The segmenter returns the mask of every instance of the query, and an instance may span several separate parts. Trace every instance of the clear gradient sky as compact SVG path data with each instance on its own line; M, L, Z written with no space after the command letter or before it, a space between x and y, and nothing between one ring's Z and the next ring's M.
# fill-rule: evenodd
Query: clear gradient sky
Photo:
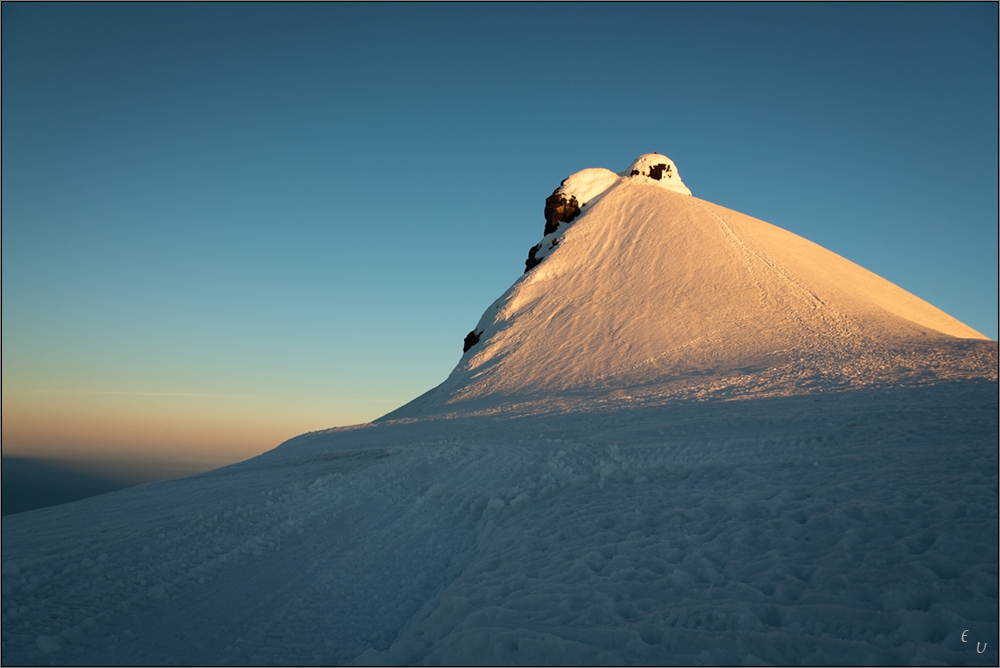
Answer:
M207 465L248 458L304 431L369 421L443 381L461 355L463 338L489 304L522 273L527 250L541 237L543 199L569 174L590 166L622 170L640 153L658 151L671 157L694 195L779 225L833 250L911 291L994 339L997 335L998 19L997 4L685 5L663 4L364 5L280 4L2 4L2 238L3 454L27 456L185 459Z

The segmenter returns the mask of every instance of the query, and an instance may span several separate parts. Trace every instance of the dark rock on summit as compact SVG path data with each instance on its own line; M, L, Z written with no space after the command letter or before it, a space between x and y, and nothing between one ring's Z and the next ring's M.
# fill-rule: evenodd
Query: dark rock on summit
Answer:
M649 166L648 174L641 174L655 180L661 180L665 174L668 178L672 178L671 169L671 165L665 163ZM630 175L631 176L636 176L640 175L640 170L632 169Z
M670 178L670 166L664 163L661 163L650 167L648 176L655 180L660 180L665 173Z
M569 222L573 220L580 214L581 208L575 196L567 197L557 189L545 201L544 215L546 223L544 230L544 236L556 231L560 222Z
M562 184L545 201L544 213L545 221L544 235L548 236L557 230L560 223L573 221L581 212L581 207L575 195L567 198L564 193L560 192ZM544 258L548 251L558 244L557 238L552 240L541 257L537 256L543 249L542 247L545 241L532 247L525 262L525 274L540 263Z

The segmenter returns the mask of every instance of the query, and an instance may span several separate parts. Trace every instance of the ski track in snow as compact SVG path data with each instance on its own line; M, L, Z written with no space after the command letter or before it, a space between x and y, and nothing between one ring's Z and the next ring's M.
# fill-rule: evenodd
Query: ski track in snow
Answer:
M2 658L4 664L332 664L539 663L608 664L997 664L997 384L986 380L916 387L730 401L683 402L635 408L400 421L303 435L256 459L190 478L147 485L62 506L3 518Z
M856 335L856 328L850 327L848 319L842 314L831 308L817 295L795 279L774 262L770 260L762 250L754 246L734 229L737 225L722 213L702 200L692 198L692 201L718 221L726 236L738 250L750 276L756 276L756 264L763 265L765 269L802 295L805 299L822 318L825 325L842 336ZM816 328L793 307L789 309L800 327L804 330L816 332ZM768 300L773 298L760 280L755 280L754 284L760 292L760 299L762 307Z

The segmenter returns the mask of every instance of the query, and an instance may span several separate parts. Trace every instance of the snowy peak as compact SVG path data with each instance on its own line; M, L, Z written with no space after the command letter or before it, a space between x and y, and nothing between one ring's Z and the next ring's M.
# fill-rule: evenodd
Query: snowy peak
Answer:
M530 249L525 265L525 274L535 267L558 245L562 232L583 212L584 208L595 203L599 198L627 179L639 179L682 194L691 195L690 191L681 180L674 163L667 157L654 152L640 156L624 172L616 173L604 168L590 168L582 170L564 179L546 200L544 209L545 225L542 240ZM470 339L466 339L465 351L469 349Z
M546 236L530 250L525 274L489 307L466 338L463 357L445 383L386 417L410 417L418 414L499 410L499 406L577 405L619 397L657 401L711 396L784 395L966 377L996 378L996 344L952 317L888 281L803 238L762 221L691 196L672 161L657 153L639 157L624 174L589 168L567 178L545 202Z
M590 168L582 170L566 178L547 200L545 214L546 222L545 235L555 231L559 223L572 221L580 212L581 208L605 193L626 178L641 178L657 184L667 189L687 195L691 194L690 190L684 185L673 161L661 154L655 152L639 156L624 172L616 173L604 168Z
M655 153L640 155L622 175L631 178L642 178L647 179L669 190L691 196L691 192L682 181L675 165L668 157Z
M592 202L626 179L641 179L681 194L691 195L691 192L682 181L675 164L667 157L656 152L639 156L624 172L616 173L604 168L590 168L582 170L566 178L546 201L545 215L546 221L545 235L555 232L561 222L570 222L581 213L581 208Z

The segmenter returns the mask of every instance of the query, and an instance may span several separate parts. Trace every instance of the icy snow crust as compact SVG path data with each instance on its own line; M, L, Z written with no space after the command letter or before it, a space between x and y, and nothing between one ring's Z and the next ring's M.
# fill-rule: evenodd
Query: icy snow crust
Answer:
M2 663L6 665L195 664L982 664L998 663L998 345L894 285L796 235L664 186L662 179L585 169L563 184L585 204L580 217L558 228L555 249L488 309L480 323L484 333L444 384L376 423L300 436L255 459L199 476L142 486L58 507L7 516L2 521Z
M303 435L254 460L191 478L147 485L63 506L8 516L3 519L2 664L445 664L996 665L998 609L997 384L963 380L931 386L725 401L680 401L667 405L520 416L485 416L389 423Z

